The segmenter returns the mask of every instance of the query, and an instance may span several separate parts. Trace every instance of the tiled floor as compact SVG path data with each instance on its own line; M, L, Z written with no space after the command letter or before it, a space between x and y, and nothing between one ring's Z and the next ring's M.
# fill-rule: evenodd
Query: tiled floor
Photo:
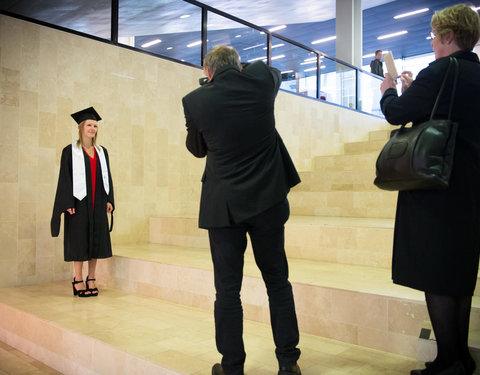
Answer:
M30 357L8 345L0 341L0 375L48 375L61 374L53 369Z
M49 284L0 289L0 302L35 315L54 324L85 335L85 340L96 339L138 356L144 357L184 373L195 375L209 375L211 366L221 358L215 350L213 316L212 312L183 306L114 289L102 289L99 297L82 299L72 296L70 282L58 282ZM356 346L307 334L302 334L300 344L302 355L299 362L303 375L340 375L344 374L371 375L395 375L406 374L418 365L414 359L393 354ZM244 334L247 356L246 375L275 375L277 367L269 325L246 320ZM1 360L0 374L51 374L50 370L18 352L9 350L4 344L0 349Z

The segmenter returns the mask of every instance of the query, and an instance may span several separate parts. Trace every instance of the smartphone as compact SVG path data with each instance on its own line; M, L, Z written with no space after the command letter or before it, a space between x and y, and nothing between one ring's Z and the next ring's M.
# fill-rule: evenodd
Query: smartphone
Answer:
M384 55L384 59L387 69L387 71L393 79L396 79L399 75L396 68L394 61L393 56L391 52L389 52Z

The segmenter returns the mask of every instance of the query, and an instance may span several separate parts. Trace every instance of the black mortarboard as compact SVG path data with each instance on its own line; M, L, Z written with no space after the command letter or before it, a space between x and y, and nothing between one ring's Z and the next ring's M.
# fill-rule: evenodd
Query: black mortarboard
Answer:
M89 119L92 120L99 121L102 119L101 118L98 114L93 107L90 107L75 113L71 114L71 117L79 124L84 121Z

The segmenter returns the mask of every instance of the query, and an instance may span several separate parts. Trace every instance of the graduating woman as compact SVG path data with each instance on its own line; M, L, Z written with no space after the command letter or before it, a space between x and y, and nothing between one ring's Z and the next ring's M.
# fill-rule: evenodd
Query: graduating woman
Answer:
M92 106L71 115L78 125L79 139L72 144L65 147L62 152L57 190L55 200L51 222L51 235L57 238L60 228L61 214L64 213L64 260L68 262L74 261L73 294L82 297L98 296L98 290L95 286L95 274L97 259L112 257L111 243L108 222L107 213L112 213L112 225L113 221L114 202L113 187L110 171L108 154L106 149L96 144L98 129L98 122L101 118ZM82 269L84 261L88 261L88 274L84 286Z

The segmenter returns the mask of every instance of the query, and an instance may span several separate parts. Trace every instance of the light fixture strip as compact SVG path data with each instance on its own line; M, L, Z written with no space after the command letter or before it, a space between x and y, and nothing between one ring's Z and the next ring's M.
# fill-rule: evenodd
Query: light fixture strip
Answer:
M380 40L389 38L398 36L403 35L408 33L408 31L404 30L402 31L389 34L382 35L378 37L377 36L377 40Z
M279 30L284 29L288 26L284 25L281 25L279 26L274 27L268 30L271 32L273 32Z
M422 9L421 9L409 12L394 16L393 18L396 19L398 19L414 15L422 13L429 11L429 8L424 8Z
M201 45L202 43L201 39L200 41L193 42L187 45L188 48L195 47L193 46Z
M286 44L281 43L280 44L272 45L271 49L272 47L272 49L284 46ZM262 48L265 50L268 48L266 47Z
M259 47L263 46L265 44L263 43L259 44L253 46L247 47L243 49L244 51Z
M145 43L141 45L142 48L146 48L152 46L156 44L161 43L161 40L160 39L157 39L153 40L149 42Z
M260 60L266 60L267 58L268 57L265 56L261 57L253 58L247 61L248 62L252 62Z
M316 44L323 43L328 41L335 40L336 38L336 36L332 36L328 37L311 42L311 44Z

